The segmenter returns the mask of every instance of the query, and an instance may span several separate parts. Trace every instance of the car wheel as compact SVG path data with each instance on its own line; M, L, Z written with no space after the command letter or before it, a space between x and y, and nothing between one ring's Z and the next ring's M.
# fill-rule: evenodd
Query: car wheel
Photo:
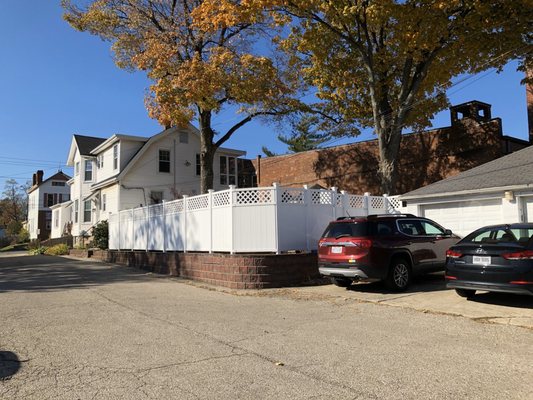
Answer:
M331 278L332 283L339 287L348 287L352 284L352 280L347 278Z
M460 296L468 299L472 298L475 295L476 291L477 290L469 289L455 289L456 293Z
M385 282L387 286L391 289L395 291L405 291L410 284L411 280L411 268L409 263L405 259L401 258L397 258L392 260L388 275Z

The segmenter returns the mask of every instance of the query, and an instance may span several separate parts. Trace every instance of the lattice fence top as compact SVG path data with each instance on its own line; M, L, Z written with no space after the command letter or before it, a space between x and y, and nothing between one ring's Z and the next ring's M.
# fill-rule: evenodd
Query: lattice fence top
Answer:
M332 205L333 203L333 197L335 193L331 191L317 190L311 190L311 203L314 204L319 205L317 204L324 205Z
M199 195L201 196L196 196L188 198L187 201L187 210L191 210L190 211L194 210L205 209L209 207L209 196L207 195Z
M246 190L238 190L236 193L236 204L239 205L270 204L273 203L273 194L272 189L248 189Z
M354 208L363 208L364 206L365 197L364 196L354 195L348 195L348 203L349 207Z
M382 197L376 197L372 196L371 198L370 196L370 204L371 208L385 209L385 205L384 198Z
M284 189L281 194L281 203L290 204L304 204L305 199L304 198L304 193L305 193L303 189Z
M229 191L223 191L221 192L217 192L212 194L213 202L213 206L215 207L228 206L230 203L230 195Z
M180 199L179 200L175 200L170 202L164 203L165 214L174 214L185 211L184 210L184 200Z
M401 207L401 202L398 198L394 197L388 197L387 199L390 207L388 208L394 208L392 209L399 210Z

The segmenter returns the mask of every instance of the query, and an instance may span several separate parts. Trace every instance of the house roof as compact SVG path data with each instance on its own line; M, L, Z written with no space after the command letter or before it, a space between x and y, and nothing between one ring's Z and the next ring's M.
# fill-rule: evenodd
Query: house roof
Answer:
M91 156L91 151L102 143L107 140L104 138L95 137L78 135L73 135L77 145L80 155Z
M115 143L121 140L126 140L144 142L148 142L149 138L137 136L118 134L114 134L109 138L98 144L95 148L91 149L91 154L95 155L100 152L108 148Z
M32 192L45 183L51 180L55 180L66 181L70 180L72 178L68 175L67 175L61 171L58 171L58 172L45 180L38 184L34 185L28 189L28 194Z
M533 145L466 171L454 176L434 183L407 193L401 196L402 199L409 199L429 197L456 195L462 193L477 191L487 191L501 189L533 187Z

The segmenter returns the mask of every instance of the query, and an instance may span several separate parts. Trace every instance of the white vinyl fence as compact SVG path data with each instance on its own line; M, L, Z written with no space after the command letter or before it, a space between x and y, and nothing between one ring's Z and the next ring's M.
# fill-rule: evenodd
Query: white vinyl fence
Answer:
M363 216L371 214L396 213L400 203L396 198L384 196L352 195L334 190L318 190L303 188L286 188L275 185L268 187L225 190L181 199L150 206L126 210L109 216L109 249L136 250L225 252L233 253L268 252L278 253L291 250L316 250L318 240L329 222L341 216Z

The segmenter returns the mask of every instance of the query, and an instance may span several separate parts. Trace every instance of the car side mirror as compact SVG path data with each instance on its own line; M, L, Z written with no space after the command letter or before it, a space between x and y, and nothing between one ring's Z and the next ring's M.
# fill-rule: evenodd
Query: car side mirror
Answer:
M444 233L446 237L447 236L452 236L452 231L449 229L445 229Z

